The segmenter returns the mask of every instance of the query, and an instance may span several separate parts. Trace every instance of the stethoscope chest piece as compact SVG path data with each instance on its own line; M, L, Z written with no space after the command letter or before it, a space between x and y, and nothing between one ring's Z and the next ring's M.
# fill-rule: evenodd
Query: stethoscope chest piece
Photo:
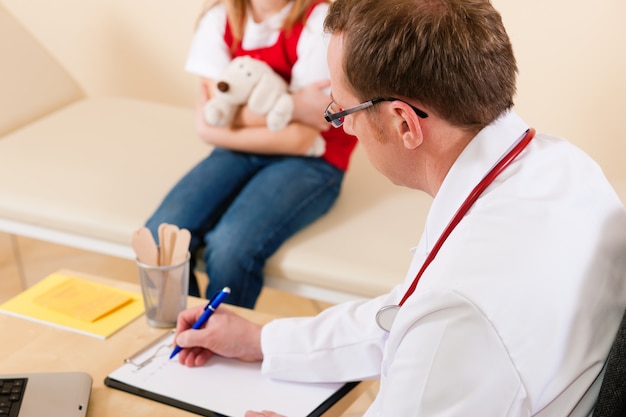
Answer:
M376 317L376 321L378 325L381 329L385 331L390 332L393 324L400 308L400 305L388 305L383 307L377 312Z

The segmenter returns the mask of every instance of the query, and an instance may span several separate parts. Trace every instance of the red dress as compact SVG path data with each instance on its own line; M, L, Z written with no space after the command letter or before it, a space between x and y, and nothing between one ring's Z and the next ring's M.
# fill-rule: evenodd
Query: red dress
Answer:
M276 43L270 46L252 50L244 50L240 42L233 47L234 40L230 26L227 20L224 36L224 41L233 53L233 57L248 56L264 61L273 68L275 72L285 79L288 84L291 79L292 69L298 58L297 53L297 46L304 26L304 22L297 22L288 34L282 29ZM342 128L331 128L321 134L326 143L325 153L321 157L329 163L344 171L347 169L351 154L355 147L357 141L356 137L346 134ZM323 2L313 3L307 13L307 18L317 5Z

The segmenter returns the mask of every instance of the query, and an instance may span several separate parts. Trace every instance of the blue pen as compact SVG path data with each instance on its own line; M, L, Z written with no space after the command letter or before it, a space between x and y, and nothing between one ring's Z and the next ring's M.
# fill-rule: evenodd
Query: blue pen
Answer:
M217 308L224 300L230 293L230 287L226 287L215 295L204 308L204 312L192 327L192 329L196 330L203 326L207 322L209 318ZM181 346L176 345L169 358L170 360L182 350Z

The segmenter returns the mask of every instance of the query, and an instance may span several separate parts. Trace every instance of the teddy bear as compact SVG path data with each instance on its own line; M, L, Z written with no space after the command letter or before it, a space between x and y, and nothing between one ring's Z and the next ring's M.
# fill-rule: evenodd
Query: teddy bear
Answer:
M230 125L239 107L245 104L255 113L266 116L266 125L270 131L280 131L291 121L293 110L293 99L289 93L287 84L267 63L249 56L241 56L233 59L216 81L214 95L204 106L204 118L209 125L221 127ZM307 152L306 156L321 156L325 150L325 141L319 135L315 142Z

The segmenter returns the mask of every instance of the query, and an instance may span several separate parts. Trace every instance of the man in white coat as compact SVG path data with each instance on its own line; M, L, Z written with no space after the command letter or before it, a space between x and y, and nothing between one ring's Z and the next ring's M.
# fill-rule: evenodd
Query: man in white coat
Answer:
M201 313L201 308L188 309L179 316L176 340L183 349L178 360L189 366L203 365L213 354L263 362L263 373L274 378L318 383L380 378L380 391L365 416L403 417L410 416L586 416L591 413L601 379L603 366L626 305L626 211L596 163L564 139L534 132L512 109L517 67L510 42L499 15L487 0L335 0L324 25L331 35L328 53L333 101L324 114L329 122L358 137L372 164L394 183L428 193L435 198L404 283L389 293L374 299L337 305L314 317L276 320L261 327L220 308L203 329L188 331ZM250 412L246 416L275 416L270 412Z

